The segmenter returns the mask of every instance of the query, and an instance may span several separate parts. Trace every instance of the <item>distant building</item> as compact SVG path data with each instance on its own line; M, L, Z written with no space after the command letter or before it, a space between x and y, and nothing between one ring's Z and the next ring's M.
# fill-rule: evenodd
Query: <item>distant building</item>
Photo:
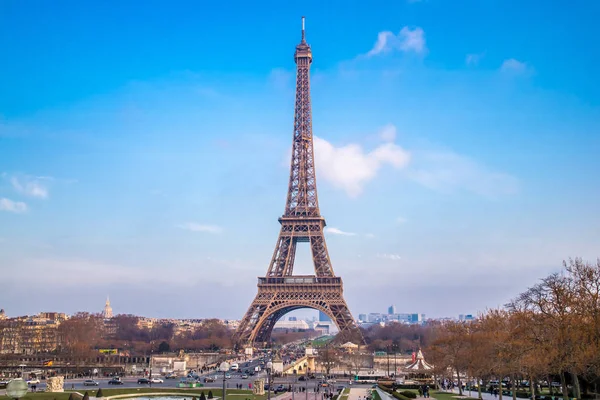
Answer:
M381 313L369 313L368 316L367 322L377 323L382 321L382 317Z
M308 330L309 326L307 322L302 320L298 321L284 321L280 320L275 323L273 330Z
M103 318L105 319L109 319L113 318L113 313L109 298L107 296L107 298L104 309L102 313Z
M367 315L365 314L359 314L358 316L358 320L362 322L367 322Z
M6 319L7 318L5 312L5 310L4 309L0 309L0 320Z
M319 321L322 322L328 322L332 320L324 312L320 311L319 312Z
M318 332L322 335L329 335L330 333L330 325L328 324L316 324L314 330Z
M396 307L395 305L391 305L388 309L388 315L392 315L396 314Z
M297 321L297 317L292 317L294 316L290 317L289 316L288 321Z
M41 313L36 316L25 316L13 318L4 318L1 326L0 324L0 354L26 354L28 355L43 352L52 352L57 348L59 339L58 328L61 322L68 318L64 313L47 313Z

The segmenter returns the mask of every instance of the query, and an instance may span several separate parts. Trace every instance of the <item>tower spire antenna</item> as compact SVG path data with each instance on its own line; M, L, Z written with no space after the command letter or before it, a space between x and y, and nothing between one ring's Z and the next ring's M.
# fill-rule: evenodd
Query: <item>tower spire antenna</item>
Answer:
M302 41L304 44L305 40L305 18L306 17L302 16Z

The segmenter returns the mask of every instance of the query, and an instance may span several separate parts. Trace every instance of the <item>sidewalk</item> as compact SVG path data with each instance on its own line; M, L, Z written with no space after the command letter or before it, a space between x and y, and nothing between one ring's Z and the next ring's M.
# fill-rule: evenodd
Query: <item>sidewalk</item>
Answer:
M366 388L360 387L362 388L351 388L347 400L354 400L365 399L370 393L371 389L370 388Z

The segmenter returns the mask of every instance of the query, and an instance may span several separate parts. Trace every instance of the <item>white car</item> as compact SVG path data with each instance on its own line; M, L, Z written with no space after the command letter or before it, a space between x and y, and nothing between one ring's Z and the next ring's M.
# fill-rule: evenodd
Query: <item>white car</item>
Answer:
M36 378L35 379L31 379L27 381L27 384L30 385L35 385L40 384L40 380Z
M158 378L151 378L150 381L152 383L156 383L154 384L158 383L159 384L165 382L162 379Z

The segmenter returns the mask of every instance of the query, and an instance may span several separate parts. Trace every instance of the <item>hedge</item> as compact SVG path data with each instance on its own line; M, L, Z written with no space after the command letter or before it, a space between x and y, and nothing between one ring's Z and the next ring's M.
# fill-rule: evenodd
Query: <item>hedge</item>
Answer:
M402 395L410 399L415 399L417 398L417 394L415 392L408 390L405 390L398 392Z

